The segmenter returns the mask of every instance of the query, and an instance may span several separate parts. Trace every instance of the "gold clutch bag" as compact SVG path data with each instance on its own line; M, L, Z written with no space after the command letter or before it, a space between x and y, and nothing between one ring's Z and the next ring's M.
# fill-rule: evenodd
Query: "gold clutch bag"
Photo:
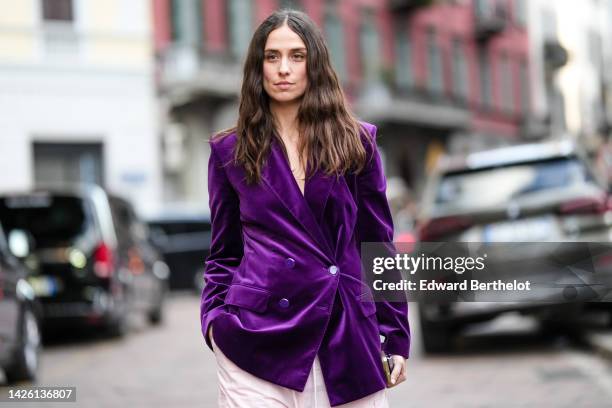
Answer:
M386 379L387 385L388 386L392 386L391 379L391 372L393 371L394 363L391 355L387 354L383 351L381 351L381 356L382 364Z

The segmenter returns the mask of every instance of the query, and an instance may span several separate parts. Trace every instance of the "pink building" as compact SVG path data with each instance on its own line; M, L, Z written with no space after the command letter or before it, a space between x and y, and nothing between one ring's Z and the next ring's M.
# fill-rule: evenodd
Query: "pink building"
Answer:
M389 177L398 176L419 191L429 166L442 151L458 152L517 142L527 135L530 116L530 99L528 47L525 0L320 0L300 1L254 0L153 0L154 8L156 52L159 58L158 85L170 119L187 126L189 134L209 134L234 122L241 72L241 61L254 28L272 11L280 7L298 8L308 13L325 32L334 63L357 115L377 125Z

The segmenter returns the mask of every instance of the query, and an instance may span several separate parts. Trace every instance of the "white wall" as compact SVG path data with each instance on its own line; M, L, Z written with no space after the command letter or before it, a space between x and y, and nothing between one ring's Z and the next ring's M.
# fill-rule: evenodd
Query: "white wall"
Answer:
M76 52L62 55L48 53L44 46L44 30L39 15L38 0L20 2L21 18L12 20L0 19L0 38L3 32L14 34L0 53L0 163L0 191L29 189L34 185L32 145L34 141L55 142L102 142L103 146L105 182L109 190L129 198L141 213L147 214L156 211L161 202L161 163L153 75L153 59L150 32L150 2L146 0L75 0L75 29L79 45Z

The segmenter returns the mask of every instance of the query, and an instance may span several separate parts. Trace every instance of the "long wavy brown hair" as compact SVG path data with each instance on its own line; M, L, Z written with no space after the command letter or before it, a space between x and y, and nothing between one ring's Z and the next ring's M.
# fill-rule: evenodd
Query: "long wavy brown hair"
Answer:
M278 139L286 155L286 150L278 133L274 118L270 110L270 99L263 86L263 67L265 46L269 33L285 24L300 37L306 46L307 70L307 87L301 100L297 116L299 136L298 149L298 157L305 157L305 151L309 170L306 176L310 177L316 170L321 169L328 175L342 175L349 171L357 173L363 169L366 161L366 152L360 137L360 132L366 132L351 112L348 106L337 75L332 67L328 49L323 34L313 21L303 12L285 9L275 12L265 19L255 31L250 43L245 61L239 108L239 117L236 126L218 133L214 138L226 136L236 130L237 138L234 155L235 162L244 166L247 183L260 183L262 168L269 153L273 136Z

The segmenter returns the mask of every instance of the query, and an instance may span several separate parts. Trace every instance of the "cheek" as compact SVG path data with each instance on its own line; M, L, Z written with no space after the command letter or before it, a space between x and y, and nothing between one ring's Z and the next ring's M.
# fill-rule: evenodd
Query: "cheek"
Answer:
M307 73L305 65L300 71L299 75L300 81L301 82L303 87L306 87L308 80Z
M270 92L271 90L271 83L273 82L273 78L271 76L269 72L267 72L264 68L263 75L263 87L266 92Z
M263 78L265 82L269 82L273 80L273 72L272 68L266 65L264 65L263 72Z

